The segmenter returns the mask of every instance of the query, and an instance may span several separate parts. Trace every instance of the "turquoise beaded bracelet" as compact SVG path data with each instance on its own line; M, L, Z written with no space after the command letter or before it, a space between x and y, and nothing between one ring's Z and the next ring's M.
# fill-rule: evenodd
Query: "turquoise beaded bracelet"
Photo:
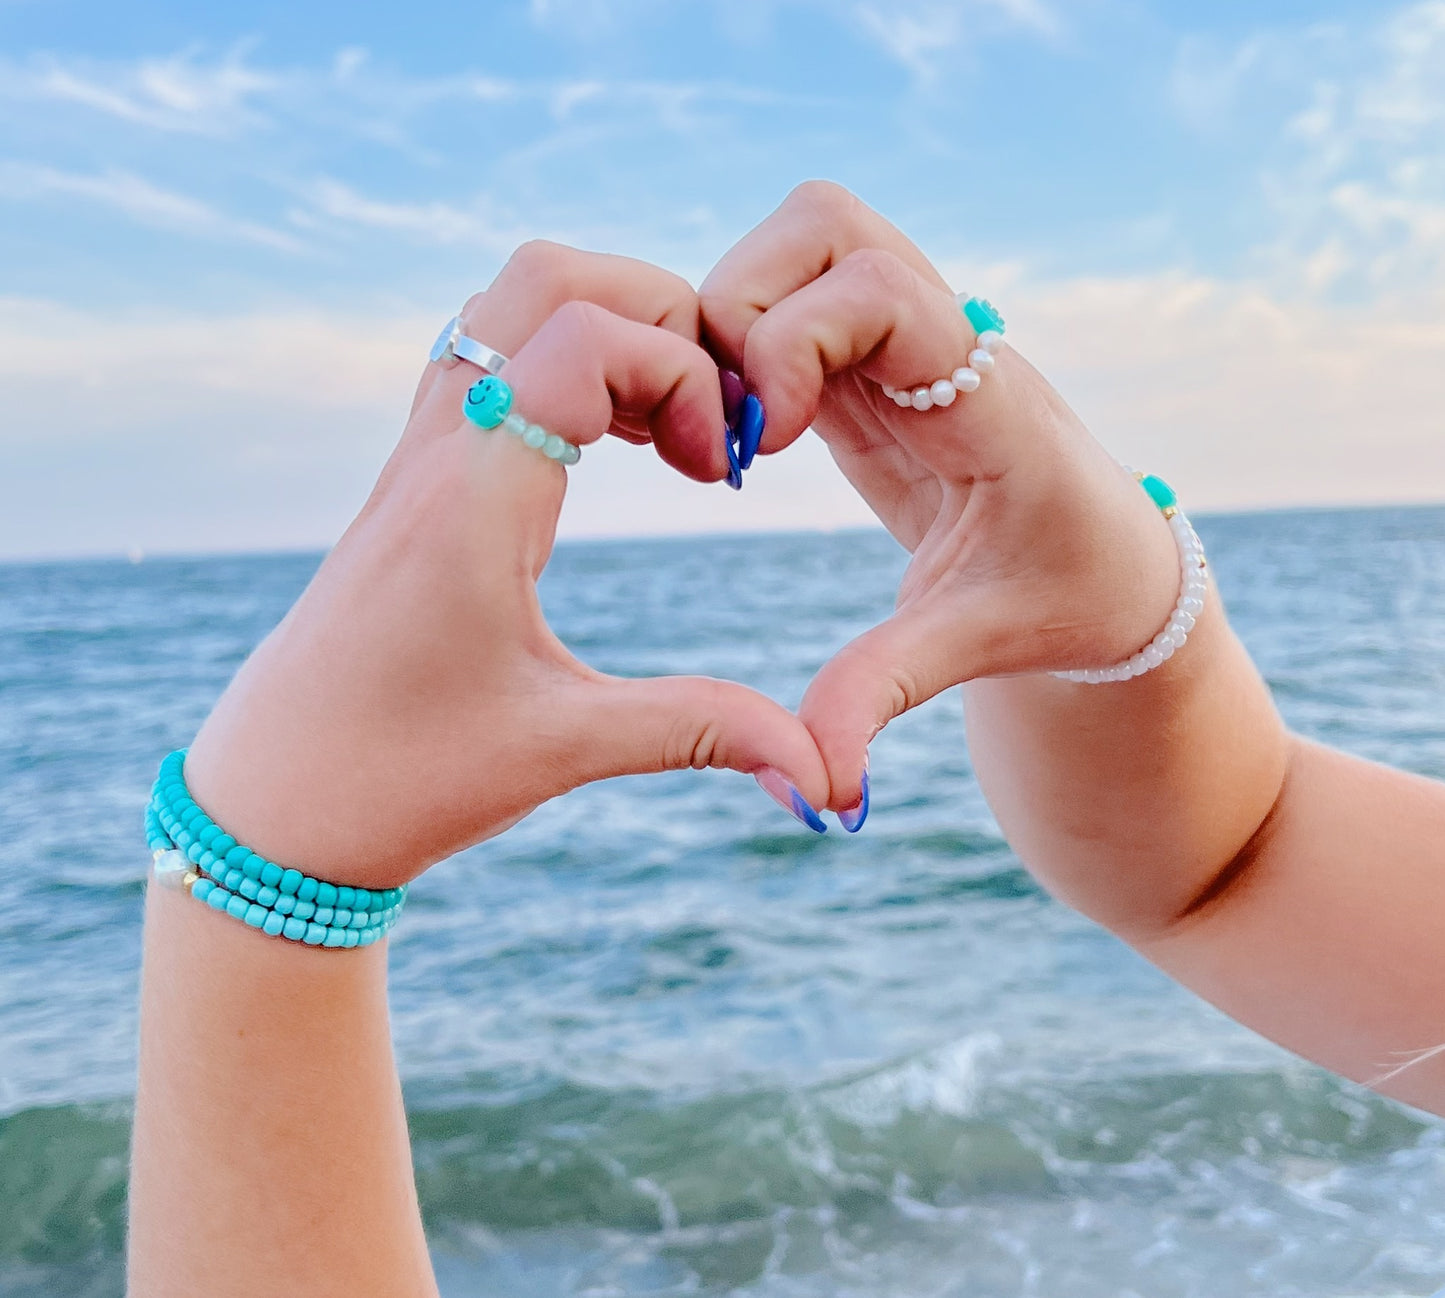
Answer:
M371 945L392 928L405 902L406 886L377 890L332 884L267 860L226 834L191 798L184 780L185 750L177 750L163 761L145 815L145 829L157 879L162 885L185 890L204 903L268 934L315 946L346 948Z

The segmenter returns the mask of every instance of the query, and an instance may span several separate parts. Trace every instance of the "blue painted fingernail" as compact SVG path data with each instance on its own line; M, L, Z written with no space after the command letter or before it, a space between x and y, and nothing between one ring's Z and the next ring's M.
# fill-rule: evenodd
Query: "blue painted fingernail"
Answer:
M735 449L732 437L725 433L725 443L729 464L729 470L726 481L735 490L741 490L742 484L742 471L737 450Z
M865 766L861 781L861 794L859 803L854 807L837 813L840 824L849 834L855 834L861 829L868 815L870 804L870 782L869 773Z
M744 400L738 426L740 467L744 470L750 468L757 453L766 424L765 413L761 402L754 394L748 393Z
M725 420L730 428L735 428L741 416L746 395L746 388L739 374L730 370L719 370Z
M781 771L771 767L766 767L755 773L755 779L761 789L798 821L817 833L826 833L826 826L818 813Z

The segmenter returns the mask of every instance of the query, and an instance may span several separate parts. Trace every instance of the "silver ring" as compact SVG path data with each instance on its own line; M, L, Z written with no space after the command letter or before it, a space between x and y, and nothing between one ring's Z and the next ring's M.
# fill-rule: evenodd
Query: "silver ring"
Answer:
M463 334L461 316L455 316L444 326L429 354L429 360L449 368L457 363L458 359L468 361L484 371L496 375L508 362L508 358L499 352Z

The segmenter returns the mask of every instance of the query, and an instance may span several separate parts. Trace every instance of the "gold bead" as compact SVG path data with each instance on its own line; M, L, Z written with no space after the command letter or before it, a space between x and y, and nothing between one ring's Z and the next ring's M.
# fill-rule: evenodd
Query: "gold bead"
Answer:
M182 886L188 890L191 889L201 876L197 872L191 871L187 871L182 879Z
M1161 511L1165 519L1172 519L1179 511L1177 505L1171 505L1166 507Z

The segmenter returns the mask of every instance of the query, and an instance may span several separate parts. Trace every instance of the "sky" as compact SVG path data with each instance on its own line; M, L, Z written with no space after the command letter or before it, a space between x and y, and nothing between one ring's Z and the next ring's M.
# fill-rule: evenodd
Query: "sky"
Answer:
M435 332L524 240L537 236L648 258L699 282L713 262L805 178L842 182L910 234L954 283L1000 304L1014 344L1038 364L1120 459L1168 476L1194 510L1445 499L1445 0L1397 4L1142 0L497 0L470 6L52 0L0 0L0 557L321 548L341 533L396 438ZM571 472L564 536L846 527L872 521L813 438L753 470L742 493L682 481L639 448L609 444Z

